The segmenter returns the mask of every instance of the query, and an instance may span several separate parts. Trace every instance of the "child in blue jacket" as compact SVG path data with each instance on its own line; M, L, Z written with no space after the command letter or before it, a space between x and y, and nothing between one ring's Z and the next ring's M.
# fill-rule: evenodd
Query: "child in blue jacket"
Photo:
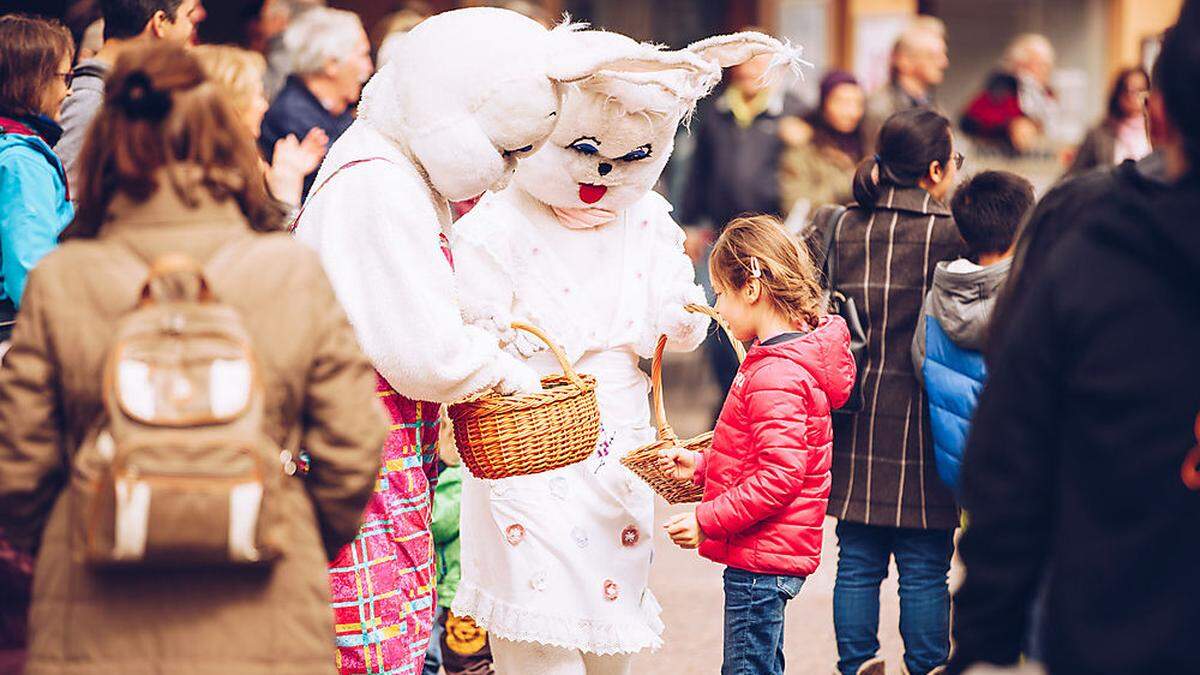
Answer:
M956 224L971 253L970 257L937 264L931 288L925 299L912 345L912 359L918 379L924 384L928 397L937 471L944 482L957 493L959 470L971 422L987 373L983 356L994 302L1009 273L1016 232L1035 200L1032 185L1022 177L1003 171L984 171L959 187L950 205Z

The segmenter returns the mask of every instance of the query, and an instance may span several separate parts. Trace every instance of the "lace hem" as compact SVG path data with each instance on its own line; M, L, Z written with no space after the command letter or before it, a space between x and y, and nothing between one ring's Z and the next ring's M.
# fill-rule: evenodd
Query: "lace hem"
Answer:
M648 648L656 651L662 644L661 634L666 625L660 619L661 607L651 591L647 588L640 604L641 621L616 622L577 617L557 616L532 611L500 600L469 582L462 582L451 606L455 615L472 617L478 625L498 637L510 641L537 643L567 649L575 649L599 655L636 653Z

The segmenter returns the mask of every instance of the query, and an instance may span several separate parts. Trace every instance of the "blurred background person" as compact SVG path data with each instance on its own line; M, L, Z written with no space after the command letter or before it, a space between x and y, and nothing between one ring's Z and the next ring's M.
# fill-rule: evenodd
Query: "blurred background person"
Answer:
M977 140L1017 154L1029 153L1045 140L1056 138L1059 107L1050 83L1055 67L1056 55L1052 43L1043 35L1028 33L1016 37L1007 48L998 71L989 76L983 90L967 105L961 120L962 130Z
M1083 173L1095 167L1119 164L1127 159L1139 160L1152 152L1145 111L1145 99L1149 92L1149 77L1145 70L1139 66L1122 70L1116 78L1109 97L1104 120L1088 132L1075 154L1074 159L1067 173L1068 176Z
M370 31L370 40L372 52L375 56L378 67L382 68L384 61L381 56L382 46L387 39L394 34L401 34L406 33L434 13L428 3L417 0L412 0L404 2L397 3L396 9L374 23Z
M855 168L864 155L863 123L865 110L865 94L855 77L843 71L832 71L821 80L818 107L797 124L794 134L786 134L788 146L781 159L780 176L781 206L790 223L806 221L808 212L825 204L846 202L852 197L851 184Z
M74 54L71 36L65 27L56 22L17 15L0 16L0 341L8 340L16 313L20 307L28 272L56 245L59 234L74 216L63 166L51 148L63 132L57 121L65 99L70 95L70 65Z
M190 44L193 40L197 23L202 12L198 0L99 0L104 22L104 43L92 59L80 61L73 71L73 94L63 108L61 122L64 132L53 148L62 161L72 183L79 183L81 178L78 173L77 162L86 134L104 99L105 80L113 64L120 54L131 47L147 41L160 40L181 44Z
M271 157L278 142L290 136L305 138L314 127L324 132L328 143L334 143L354 120L353 106L358 102L362 87L373 72L369 40L358 16L352 12L315 6L307 11L289 26L283 38L286 49L291 58L292 70L282 90L271 104L262 121L259 145L264 157ZM307 194L316 174L315 169L306 175L302 194Z
M914 18L897 39L892 51L889 82L868 97L864 136L867 142L866 154L872 153L877 136L884 122L896 112L916 107L937 109L936 88L943 83L949 62L945 23L933 16L919 16Z
M222 87L229 101L251 135L257 138L268 106L264 92L263 79L267 63L261 54L233 46L201 45L195 49L195 54L210 79ZM292 134L276 142L270 154L270 164L264 163L264 172L268 188L272 196L291 210L298 208L301 202L305 176L317 169L326 151L328 139L320 128L313 128L301 140Z
M72 39L67 29L56 23L22 16L0 16L0 362L11 335L29 271L56 245L57 237L73 216L61 163L50 148L61 131L55 120L69 89L68 81L73 53ZM30 600L32 569L31 548L16 544L0 526L0 672L17 673L22 671L26 633L26 614Z
M75 58L77 63L94 57L103 44L103 17L98 0L78 0L69 6L64 16L63 21L70 31L76 48Z
M377 474L387 424L374 389L375 378L316 256L279 229L280 215L263 190L256 149L222 95L187 51L177 45L147 44L118 56L109 79L109 90L81 155L83 182L78 187L79 215L57 249L33 271L11 349L0 368L0 519L20 546L37 549L27 672L314 674L334 673L335 650L326 561L354 535ZM305 481L285 476L277 493L281 555L272 567L212 566L188 570L140 568L133 574L99 574L84 562L72 540L75 518L65 480L88 432L100 427L104 411L102 379L116 323L138 300L149 262L169 253L184 254L205 267L212 292L238 314L256 349L266 423L260 432L281 448L293 437L313 456Z
M697 277L711 295L711 286L707 277L706 252L721 229L733 218L743 213L782 215L779 179L780 161L785 145L779 122L787 117L796 118L803 114L802 104L783 87L763 80L772 57L763 55L729 69L729 82L723 93L708 105L695 131L695 147L691 157L677 220L687 227L687 247L689 255L698 263ZM739 362L722 331L714 331L706 343L706 349L723 398L737 372Z
M284 35L288 27L309 10L326 6L325 0L263 0L256 22L251 27L248 44L252 48L265 54L267 59L267 71L264 83L267 99L272 102L284 86L287 78L292 72L292 57L284 41Z

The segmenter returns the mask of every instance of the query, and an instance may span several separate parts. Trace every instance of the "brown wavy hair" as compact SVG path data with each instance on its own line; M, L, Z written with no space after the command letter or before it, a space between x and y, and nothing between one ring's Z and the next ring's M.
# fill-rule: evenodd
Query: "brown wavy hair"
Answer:
M53 114L42 109L47 87L57 75L61 62L74 54L74 42L68 30L60 22L21 15L0 16L0 110L13 115Z
M759 281L772 305L798 327L815 328L825 313L824 302L817 271L807 249L786 231L778 219L765 215L736 217L725 228L715 244L709 262L710 277L716 285L730 291L741 290L754 277L753 269L760 269Z
M84 143L80 158L80 184L76 189L78 204L77 215L60 239L96 237L103 225L112 199L120 192L137 201L144 201L161 188L170 187L187 207L197 206L196 191L205 189L218 201L233 197L254 230L271 232L282 227L283 210L269 197L260 160L252 138L219 86L207 78L199 62L181 46L155 43L126 50L117 60L106 85L105 100Z

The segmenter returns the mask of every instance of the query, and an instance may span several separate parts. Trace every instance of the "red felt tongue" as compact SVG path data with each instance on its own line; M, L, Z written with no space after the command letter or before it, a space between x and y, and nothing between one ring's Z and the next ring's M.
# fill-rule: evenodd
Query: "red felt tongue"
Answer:
M608 186L588 184L580 184L579 191L579 196L582 201L587 204L592 204L600 200L605 194Z

